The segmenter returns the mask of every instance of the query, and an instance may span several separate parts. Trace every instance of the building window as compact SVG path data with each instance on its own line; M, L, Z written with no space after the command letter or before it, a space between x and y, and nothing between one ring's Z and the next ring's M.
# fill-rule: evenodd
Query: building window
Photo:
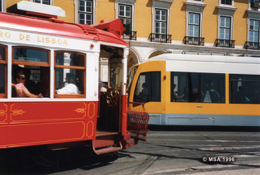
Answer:
M163 9L155 8L154 11L154 24L153 22L154 27L153 29L154 33L151 33L149 37L150 41L153 42L160 42L171 43L171 36L172 35L168 34L168 11L167 9Z
M232 5L232 0L221 0L221 4Z
M204 45L204 38L201 37L201 21L200 23L201 17L201 13L197 13L189 12L188 15L188 21L187 28L188 26L187 33L188 36L185 36L184 40L184 44L199 45Z
M34 0L35 3L39 3L43 4L50 5L50 0Z
M259 21L257 20L250 20L249 33L249 40L248 47L251 49L259 49Z
M117 5L119 6L119 13L118 18L120 18L123 24L126 24L132 26L132 6L130 5L121 4Z
M224 16L220 16L219 31L219 37L216 41L216 46L219 47L235 47L234 40L231 40L232 38L231 34L232 30L232 24L231 22L232 18L230 17Z
M189 13L189 19L188 28L188 32L189 36L198 37L199 37L200 25L200 14L193 13Z
M155 38L161 40L161 39L165 40L166 39L167 29L167 10L159 9L155 9L155 14L156 12L155 19L155 34L156 32Z
M231 27L230 22L231 24L231 18L229 17L222 17L224 16L220 17L220 39L222 39L229 40L230 38L230 31Z
M89 24L89 25L93 24L93 1L91 0L79 0L79 6L78 10L79 16L79 23L82 24Z

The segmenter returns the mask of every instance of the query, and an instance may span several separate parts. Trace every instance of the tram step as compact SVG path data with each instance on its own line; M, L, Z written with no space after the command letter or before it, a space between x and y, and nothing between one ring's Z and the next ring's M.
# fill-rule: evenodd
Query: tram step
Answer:
M122 146L120 147L110 147L99 149L97 150L93 149L96 154L98 155L111 152L115 152L121 150L122 150Z

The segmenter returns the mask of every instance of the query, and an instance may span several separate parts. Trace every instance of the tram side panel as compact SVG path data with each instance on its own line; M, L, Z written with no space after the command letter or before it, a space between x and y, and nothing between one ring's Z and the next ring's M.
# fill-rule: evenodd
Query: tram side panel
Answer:
M6 147L29 146L36 145L78 141L95 139L96 128L97 102L34 102L22 103L17 102L13 103L6 103L6 114L9 125L8 130L8 139L5 143Z

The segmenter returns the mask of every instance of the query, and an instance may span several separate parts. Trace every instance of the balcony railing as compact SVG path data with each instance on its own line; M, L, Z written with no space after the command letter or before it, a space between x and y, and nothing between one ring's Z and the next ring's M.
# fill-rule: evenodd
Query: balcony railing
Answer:
M197 37L189 36L185 36L183 42L184 40L184 44L195 45L204 46L204 39L206 38L202 37Z
M171 43L172 39L171 41L171 36L173 35L165 34L160 34L154 33L150 33L149 40L150 38L150 42L156 42L167 43Z
M231 40L221 39L216 39L215 45L217 46L215 47L225 47L234 48L235 46L235 40Z
M137 32L135 31L131 31L130 34L126 35L128 34L122 34L122 38L128 40L136 40L137 36Z
M258 42L254 42L246 41L245 46L244 45L245 49L251 49L260 50L260 43Z

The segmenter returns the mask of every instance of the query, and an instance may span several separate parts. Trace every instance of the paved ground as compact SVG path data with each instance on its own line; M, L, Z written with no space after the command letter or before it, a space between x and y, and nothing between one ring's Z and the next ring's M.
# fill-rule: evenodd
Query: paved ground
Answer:
M50 154L50 162L56 164L51 168L46 168L40 167L34 163L23 157L15 161L16 153L9 154L11 158L7 161L1 159L0 170L0 174L44 174L67 175L132 175L136 174L145 175L192 174L198 175L207 174L213 175L226 174L260 174L260 132L210 131L150 131L148 135L147 142L142 142L130 148L114 153L98 156L90 155L85 149L79 148L72 150L66 150ZM225 158L230 158L227 162L223 161ZM207 161L203 161L203 158L207 158Z

